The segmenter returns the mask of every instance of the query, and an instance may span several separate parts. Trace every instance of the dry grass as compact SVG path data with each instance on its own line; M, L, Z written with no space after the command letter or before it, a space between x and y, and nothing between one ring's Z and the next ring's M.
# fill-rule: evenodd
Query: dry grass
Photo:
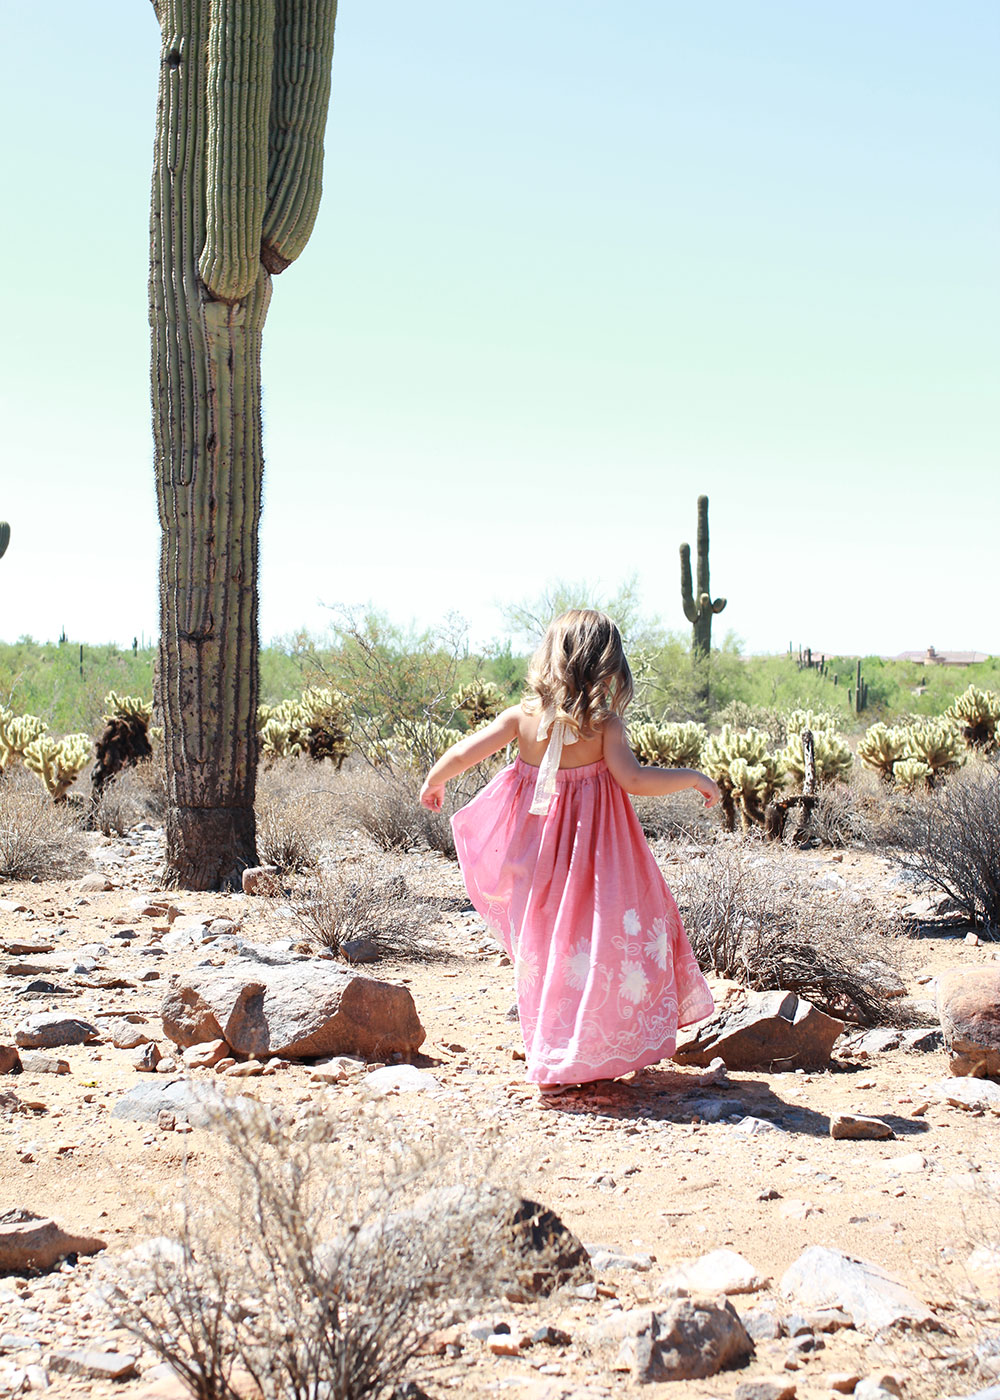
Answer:
M124 768L105 783L89 814L89 824L102 832L105 836L118 835L123 836L142 821L160 825L165 820L167 800L166 774L161 754L138 764Z
M895 980L901 947L895 927L870 899L844 890L818 890L802 877L795 858L779 849L764 850L735 840L709 847L673 885L694 951L702 967L730 977L755 990L790 989L832 1015L861 1025L896 1024L910 1020L905 1004L887 992Z
M318 866L338 817L338 782L336 774L308 759L282 759L259 773L255 808L258 856L262 864L275 865L281 873L303 873Z
M705 810L703 798L692 792L683 792L669 798L634 796L630 798L645 835L650 842L661 840L702 844L712 840L719 827L718 814Z
M299 922L313 941L336 954L355 961L388 956L426 957L431 949L419 936L427 917L426 907L413 897L407 886L403 873L384 858L343 861L322 869L295 900L292 906Z
M79 872L86 864L85 840L77 817L68 807L54 804L47 793L34 778L18 768L13 768L0 775L0 878L21 881L37 877L43 879L63 878Z
M119 1321L175 1370L198 1400L233 1400L240 1370L271 1400L364 1400L402 1382L406 1369L432 1332L500 1294L520 1277L508 1194L498 1190L441 1125L429 1155L401 1140L399 1125L356 1111L318 1113L291 1126L251 1100L238 1111L218 1112L216 1126L228 1146L227 1190L178 1207L159 1238L118 1264L109 1305ZM438 1191L427 1197L427 1187L450 1182L445 1210Z
M344 773L342 808L346 820L366 832L380 849L387 852L404 852L421 848L437 851L453 861L457 857L451 826L451 815L474 797L503 765L501 759L472 768L447 786L444 811L438 813L430 812L419 804L419 793L424 775L410 770L385 767L357 766Z

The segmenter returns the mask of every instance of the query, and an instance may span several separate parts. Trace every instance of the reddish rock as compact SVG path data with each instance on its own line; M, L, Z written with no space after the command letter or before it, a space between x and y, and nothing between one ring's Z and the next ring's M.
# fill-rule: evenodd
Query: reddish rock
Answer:
M267 895L275 892L278 872L277 866L267 865L259 867L248 868L243 871L241 879L243 892L248 895Z
M937 981L936 1002L945 1045L951 1056L950 1067L953 1074L961 1076L1000 1078L1000 969L979 967L954 969L941 974Z
M311 959L275 967L257 962L232 963L221 969L193 969L166 995L162 1010L164 1033L181 1048L221 1038L238 1055L259 1058L274 1056L297 1059L334 1055L355 1055L370 1060L412 1056L426 1038L409 991L404 987L368 978L321 960Z
M19 1273L31 1270L47 1270L68 1254L94 1254L106 1247L105 1241L92 1237L76 1236L62 1229L53 1220L37 1216L27 1210L13 1209L0 1215L0 1273Z
M0 1074L16 1073L22 1067L17 1047L10 1045L0 1045Z

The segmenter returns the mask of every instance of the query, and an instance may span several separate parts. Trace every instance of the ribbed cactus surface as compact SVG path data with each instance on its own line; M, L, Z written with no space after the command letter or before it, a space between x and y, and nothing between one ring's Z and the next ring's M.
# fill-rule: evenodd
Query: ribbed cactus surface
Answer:
M696 664L707 661L711 652L711 625L713 615L720 613L726 606L726 598L711 599L709 553L708 497L702 494L698 499L696 589L692 585L690 544L684 542L680 547L682 604L686 618L692 623L692 659ZM707 675L703 685L704 697L707 701L708 688Z
M10 527L8 522L4 521L0 521L0 558L4 555L9 544L10 538Z
M322 140L328 102L336 0L156 0L162 43L151 217L150 301L154 451L162 541L160 572L161 624L158 686L168 778L167 879L195 889L230 884L256 859L253 810L257 756L258 536L263 468L260 365L262 330L271 292L271 277L301 252L314 222L321 192Z

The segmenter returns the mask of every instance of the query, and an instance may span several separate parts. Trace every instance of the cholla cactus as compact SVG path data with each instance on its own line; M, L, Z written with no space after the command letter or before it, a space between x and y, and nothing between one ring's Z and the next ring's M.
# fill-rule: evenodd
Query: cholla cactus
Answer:
M681 723L668 723L661 725L646 723L635 726L629 735L631 745L640 764L670 767L696 766L700 762L706 735L704 726L690 721Z
M477 678L471 682L460 687L451 697L452 706L466 715L470 730L477 730L492 721L502 711L504 696L497 684Z
M9 710L0 709L0 772L16 760L24 760L26 750L31 743L47 732L47 723L38 717L30 715L16 716Z
M814 753L816 777L819 784L824 785L848 778L854 758L846 741L831 731L821 729L814 731ZM800 733L789 733L788 743L778 756L784 773L800 783L804 780L805 768L802 738Z
M725 724L719 734L709 737L703 748L701 761L704 771L718 783L721 791L721 807L726 830L734 830L737 807L745 830L752 823L761 824L767 804L782 785L782 772L777 756L768 752L768 736L762 731L752 728L740 732Z
M339 770L351 747L350 735L351 713L347 697L333 688L310 687L303 693L298 705L305 731L301 746L314 761L330 757Z
M933 780L933 771L929 765L921 759L904 757L895 763L893 771L894 782L898 787L911 791L919 786L929 787Z
M464 737L461 731L438 723L432 720L415 722L409 722L396 728L389 746L393 752L400 755L409 763L413 763L421 767L429 767L449 748Z
M961 736L952 722L943 718L912 726L907 732L904 760L924 764L929 771L925 776L928 787L933 787L938 777L957 770L967 760Z
M54 802L59 803L64 801L69 790L76 778L91 759L91 737L83 732L66 736L59 741L47 734L34 739L27 747L24 754L24 765L41 777Z
M272 713L258 730L261 753L271 758L297 757L303 751L302 739L303 728L298 715L294 715Z
M857 755L861 762L878 773L886 784L893 784L895 765L906 756L909 729L904 726L890 727L879 721L868 728L858 745Z
M139 697L120 695L112 690L106 696L104 702L104 718L107 723L113 720L139 720L148 725L152 712L152 704Z
M815 736L821 733L831 733L835 731L839 722L839 717L831 712L822 710L816 711L809 709L795 709L784 716L786 740L800 734L807 729L811 730Z
M945 713L944 718L953 720L959 725L966 743L971 747L989 750L997 746L997 729L1000 722L1000 693L982 690L970 685Z

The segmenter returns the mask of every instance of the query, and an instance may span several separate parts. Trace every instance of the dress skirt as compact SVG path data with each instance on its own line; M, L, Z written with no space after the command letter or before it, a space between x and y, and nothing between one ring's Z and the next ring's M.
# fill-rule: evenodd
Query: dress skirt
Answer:
M529 1082L573 1084L620 1076L671 1056L679 1027L704 1019L713 1011L713 999L687 939L675 902L651 852L627 794L603 762L557 771L557 792L544 816L529 813L539 770L518 758L452 818L458 857L472 903L502 941L512 959Z

